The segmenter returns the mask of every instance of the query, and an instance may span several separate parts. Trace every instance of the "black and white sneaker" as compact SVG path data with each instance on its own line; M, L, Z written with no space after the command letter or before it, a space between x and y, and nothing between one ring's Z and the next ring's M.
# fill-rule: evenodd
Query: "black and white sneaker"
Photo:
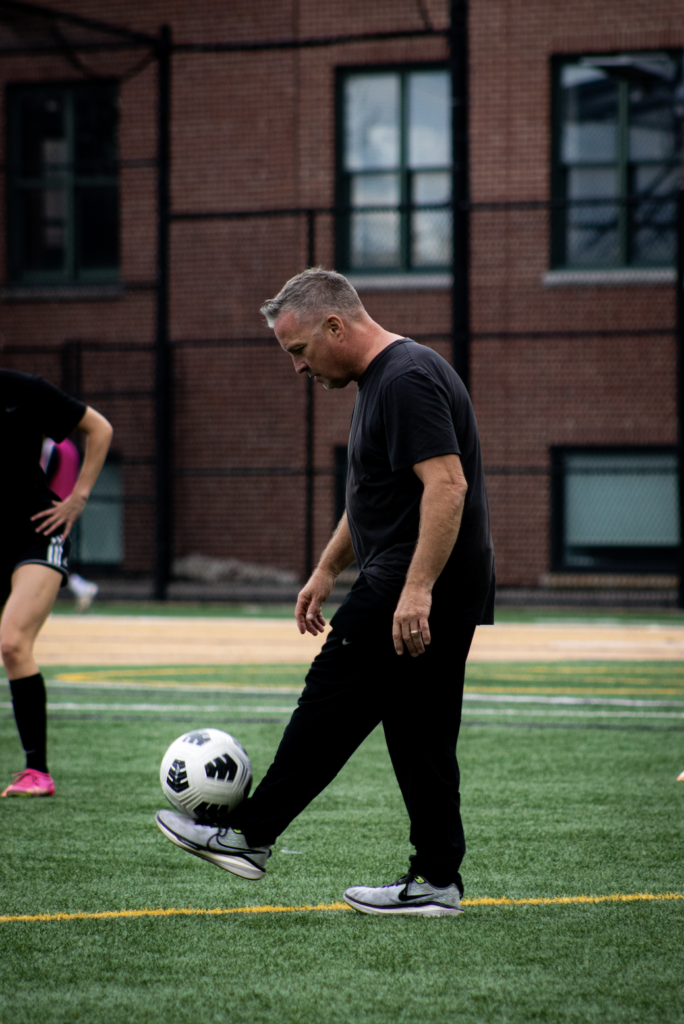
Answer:
M242 877L255 880L260 879L265 873L265 864L272 851L267 847L250 848L243 833L230 828L198 823L189 818L167 810L160 810L156 816L156 823L165 836L176 845L188 852Z
M344 898L349 905L360 912L370 914L405 914L428 916L439 916L456 915L462 912L460 904L460 891L455 882L444 888L435 887L423 877L410 872L393 884L379 887L354 887L345 891Z

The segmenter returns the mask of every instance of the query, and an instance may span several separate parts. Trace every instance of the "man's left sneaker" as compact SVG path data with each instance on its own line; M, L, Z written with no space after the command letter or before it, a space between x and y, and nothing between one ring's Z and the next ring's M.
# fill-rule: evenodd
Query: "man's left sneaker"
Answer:
M344 898L349 905L360 912L371 914L404 914L428 916L442 916L461 914L459 887L454 883L444 888L435 887L423 877L410 872L393 884L379 887L354 887L345 891Z
M12 776L14 780L2 793L0 797L29 797L52 796L56 793L54 783L49 774L33 769L27 769Z

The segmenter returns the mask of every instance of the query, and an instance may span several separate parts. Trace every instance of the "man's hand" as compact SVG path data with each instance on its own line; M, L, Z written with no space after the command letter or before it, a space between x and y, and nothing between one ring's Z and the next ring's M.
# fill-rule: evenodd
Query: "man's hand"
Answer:
M396 653L401 656L404 651L404 643L409 654L414 658L424 653L431 640L428 618L432 602L431 590L425 587L413 585L407 583L402 592L393 618L393 640Z
M31 517L31 521L42 520L36 527L36 532L47 536L54 533L60 526L64 526L60 533L65 540L75 523L82 513L87 503L87 497L74 491L68 498L60 502L53 502L53 508L44 510Z
M314 572L299 594L296 606L295 617L301 635L308 631L313 637L324 631L326 623L321 611L322 605L329 596L333 589L337 578L334 573L324 570L319 567Z

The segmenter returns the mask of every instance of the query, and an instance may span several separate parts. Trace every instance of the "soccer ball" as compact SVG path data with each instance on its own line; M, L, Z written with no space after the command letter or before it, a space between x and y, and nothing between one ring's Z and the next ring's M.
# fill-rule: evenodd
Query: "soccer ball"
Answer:
M177 811L198 821L219 823L248 795L252 781L252 769L250 759L241 744L232 736L214 727L186 733L174 741L164 755L160 770L160 780L164 794Z

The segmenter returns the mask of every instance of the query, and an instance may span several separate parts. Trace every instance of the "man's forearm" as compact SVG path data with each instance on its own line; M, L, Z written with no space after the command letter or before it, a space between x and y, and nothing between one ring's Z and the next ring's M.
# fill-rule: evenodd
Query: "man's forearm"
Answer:
M319 569L337 576L352 564L355 558L346 513L345 511L331 539L322 554L318 564Z
M464 506L466 490L458 486L446 487L439 484L425 486L421 502L420 524L418 540L406 579L406 587L420 587L431 591L448 560L458 537Z

